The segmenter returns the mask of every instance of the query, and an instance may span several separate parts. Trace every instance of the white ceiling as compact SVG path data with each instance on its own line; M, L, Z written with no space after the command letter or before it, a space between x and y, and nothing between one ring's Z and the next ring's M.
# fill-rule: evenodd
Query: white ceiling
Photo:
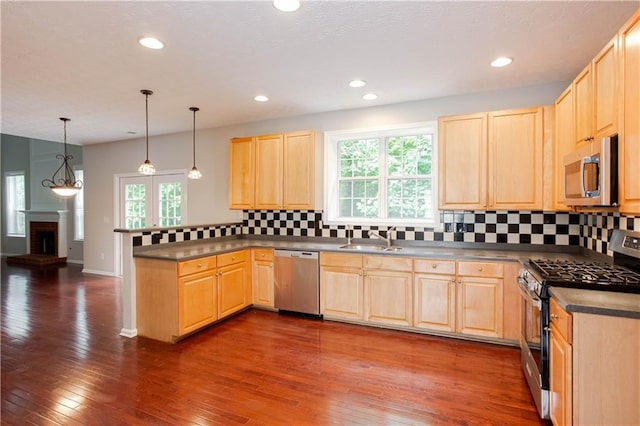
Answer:
M274 118L571 80L640 5L640 1L567 2L513 1L484 2L306 1L297 13L278 12L268 1L193 2L187 1L159 2L49 2L1 1L2 60L1 89L2 133L56 141L62 140L61 116L70 117L68 142L81 145L144 136L144 98L139 89L149 89L155 92L149 99L150 135L192 130L191 106L201 107L196 117L198 129ZM139 36L153 35L167 43L162 51L147 50L137 43ZM488 63L500 54L514 57L512 66L493 70ZM369 84L360 90L348 87L349 80L363 78ZM260 93L272 98L268 103L255 103L253 96ZM376 101L365 101L360 97L369 91L379 94Z

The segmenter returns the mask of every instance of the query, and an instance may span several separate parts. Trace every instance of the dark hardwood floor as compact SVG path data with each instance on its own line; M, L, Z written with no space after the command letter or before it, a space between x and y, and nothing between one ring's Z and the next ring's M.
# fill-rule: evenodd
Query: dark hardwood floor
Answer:
M288 316L252 309L173 345L145 339L120 337L119 279L82 274L77 266L41 270L10 266L2 262L1 424L128 425L144 424L351 425L475 425L479 424L534 425L544 424L536 415L534 404L520 370L518 349Z

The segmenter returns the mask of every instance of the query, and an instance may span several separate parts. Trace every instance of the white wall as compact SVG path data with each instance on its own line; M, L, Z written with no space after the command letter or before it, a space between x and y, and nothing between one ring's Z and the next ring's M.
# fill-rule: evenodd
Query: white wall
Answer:
M569 82L561 82L555 84L473 94L390 105L290 117L197 131L196 136L197 165L203 174L201 181L188 181L188 215L187 224L192 225L234 222L241 221L241 212L228 210L228 142L230 138L277 132L286 132L311 129L321 131L362 128L433 120L442 115L467 113L552 104ZM105 273L113 273L115 269L114 204L114 174L134 173L145 157L144 138L85 146L83 150L83 160L85 171L85 236L84 251L85 269ZM177 134L150 137L149 158L158 170L188 169L192 166L191 131Z

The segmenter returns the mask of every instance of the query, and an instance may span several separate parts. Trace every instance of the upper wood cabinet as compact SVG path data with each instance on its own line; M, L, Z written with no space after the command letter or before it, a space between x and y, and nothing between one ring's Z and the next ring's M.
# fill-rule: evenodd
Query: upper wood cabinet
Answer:
M316 162L321 159L317 155L318 147L314 131L304 131L281 134L265 135L247 138L238 138L230 140L230 159L229 208L234 209L314 209L316 204Z
M563 159L565 155L573 151L576 145L574 134L574 103L572 85L570 85L558 98L555 103L555 130L553 152L554 165L553 170L553 198L551 208L557 210L566 210L570 209L564 203L564 174Z
M601 137L617 133L618 125L618 91L617 36L605 46L591 62L574 80L572 84L572 90L574 94L574 139L576 145Z
M495 112L489 113L489 176L488 207L493 210L518 209L527 210L542 209L543 169L542 157L543 141L543 119L542 108L527 108L523 109Z
M232 209L247 209L252 208L254 203L255 161L255 145L253 137L231 139L229 147L229 207Z
M255 200L254 207L257 209L280 209L283 205L283 188L282 184L283 180L283 147L284 135L280 134L276 135L258 136L255 141L256 170L255 171Z
M619 172L620 184L619 203L621 212L633 214L640 214L640 41L640 8L628 22L624 25L619 33L619 37L621 80L621 104L622 108L619 143Z
M524 209L529 210L542 209L543 167L543 107L528 108L439 118L439 209Z
M487 117L485 113L474 114L444 117L439 118L439 140L438 144L439 166L439 209L486 209L487 152Z

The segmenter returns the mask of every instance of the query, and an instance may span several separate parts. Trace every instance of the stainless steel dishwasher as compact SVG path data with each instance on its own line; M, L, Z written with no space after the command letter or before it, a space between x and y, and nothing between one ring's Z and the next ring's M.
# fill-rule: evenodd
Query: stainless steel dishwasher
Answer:
M275 307L282 311L294 312L320 316L319 270L318 252L290 250L274 250L275 272Z

